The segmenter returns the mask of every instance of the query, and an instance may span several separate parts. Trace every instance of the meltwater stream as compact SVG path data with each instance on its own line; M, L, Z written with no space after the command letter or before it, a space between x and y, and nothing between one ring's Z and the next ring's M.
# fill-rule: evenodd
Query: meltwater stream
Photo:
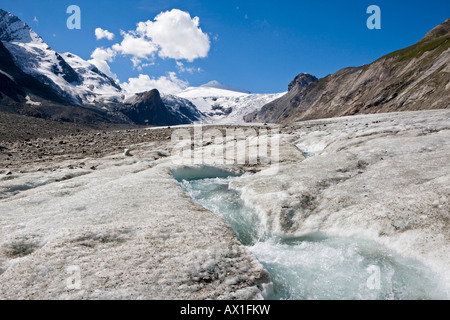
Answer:
M238 178L224 174L215 174L216 178L208 178L207 172L200 176L180 173L174 175L184 190L197 202L214 213L221 214L229 223L239 239L257 258L269 272L273 283L273 291L265 298L269 300L279 299L302 300L306 299L321 300L350 300L361 299L366 300L405 299L409 300L428 299L448 299L436 276L419 262L399 256L374 242L350 238L330 237L320 234L316 234L300 238L281 238L268 234L260 227L258 216L243 204L238 193L228 188L230 181Z

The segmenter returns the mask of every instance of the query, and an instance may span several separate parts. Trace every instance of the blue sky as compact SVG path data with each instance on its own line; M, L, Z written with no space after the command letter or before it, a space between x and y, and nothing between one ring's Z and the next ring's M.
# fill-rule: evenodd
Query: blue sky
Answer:
M257 93L270 93L286 91L289 83L296 75L303 72L310 73L320 78L347 66L357 66L372 62L383 55L413 44L422 38L427 32L450 16L450 0L409 1L379 0L304 1L280 0L276 1L196 0L153 0L149 1L139 0L120 1L96 0L83 1L49 0L0 0L0 8L11 12L26 22L56 51L74 53L88 61L96 48L108 49L124 40L120 30L127 32L135 30L139 22L153 21L158 14L174 9L189 13L191 18L198 17L200 31L208 36L210 46L206 56L188 60L182 58L176 59L155 54L148 59L141 59L138 67L132 63L130 55L118 54L108 63L112 71L122 83L143 74L155 80L161 77L178 81L184 85L198 86L213 79ZM366 27L367 7L374 4L381 8L382 30L370 30ZM81 30L70 30L66 27L67 7L74 4L81 8ZM96 39L95 28L107 30L115 35L114 40ZM183 68L176 64L183 63Z

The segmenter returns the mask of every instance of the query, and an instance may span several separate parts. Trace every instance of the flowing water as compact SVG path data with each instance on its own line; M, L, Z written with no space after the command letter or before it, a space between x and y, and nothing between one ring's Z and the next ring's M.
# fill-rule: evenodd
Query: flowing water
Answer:
M217 172L213 171L209 172L211 178L204 174L198 178L197 172L182 172L174 173L174 177L179 181L184 191L200 204L214 213L221 214L229 223L239 239L257 258L269 272L273 283L273 290L267 294L266 299L288 299L292 300L311 299L317 300L356 299L370 300L375 299L415 300L420 299L448 299L444 288L440 288L438 278L422 264L415 260L404 258L371 241L351 238L331 237L319 233L299 238L281 237L268 234L262 227L256 214L249 208L244 205L238 192L229 189L229 182L237 177L221 171Z

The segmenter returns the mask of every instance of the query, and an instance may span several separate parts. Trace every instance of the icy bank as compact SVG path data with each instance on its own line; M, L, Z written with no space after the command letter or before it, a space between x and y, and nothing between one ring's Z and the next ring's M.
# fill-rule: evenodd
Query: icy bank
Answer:
M302 237L279 237L268 232L262 227L258 218L254 212L243 204L239 194L229 188L229 183L239 177L191 179L179 182L183 188L193 199L206 208L224 217L232 227L238 238L257 258L269 272L273 285L264 298L274 300L348 299L371 300L409 300L448 299L447 294L440 284L440 276L414 259L406 259L375 242L351 237L331 237L318 233Z
M298 150L308 155L306 160L293 163L281 163L277 174L268 178L264 171L252 176L232 181L231 187L239 190L245 203L255 209L268 230L282 236L301 236L320 231L332 236L357 237L376 241L404 256L417 259L442 276L442 286L450 294L450 229L449 225L450 195L450 111L431 111L343 118L299 123L283 131L283 142L297 146Z
M262 299L261 291L268 280L266 272L258 261L236 240L233 232L224 220L191 201L174 180L164 158L155 162L150 156L156 151L148 145L133 149L134 159L120 155L97 160L84 160L96 166L96 170L69 175L68 163L61 163L50 176L45 170L27 174L18 174L1 182L5 189L11 187L18 191L23 184L22 192L8 192L0 202L0 299ZM41 182L33 184L30 180Z

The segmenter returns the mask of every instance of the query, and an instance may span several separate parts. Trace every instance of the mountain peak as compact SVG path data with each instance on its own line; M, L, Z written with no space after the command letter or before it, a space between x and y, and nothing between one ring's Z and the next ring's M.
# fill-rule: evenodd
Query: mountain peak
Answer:
M424 38L425 39L437 38L442 36L450 34L450 19L449 17L446 21L440 24L427 33Z
M221 89L225 90L232 91L249 94L250 92L244 89L237 87L230 86L222 83L216 80L214 80L200 86L201 87L212 88Z
M258 112L247 115L244 120L251 122L268 122L289 123L306 120L329 118L362 114L439 109L446 109L450 108L448 101L448 89L450 85L450 73L446 72L450 55L449 48L450 18L428 32L424 38L412 46L390 53L368 65L345 68L314 82L302 87L302 81L305 75L301 73L289 86L289 92L284 96L266 105Z
M14 15L4 10L0 9L0 40L4 42L18 42L22 43L39 42L43 43L44 42L41 37L34 32L27 24Z
M297 75L294 80L290 83L288 87L288 91L290 91L296 87L298 87L301 89L307 87L309 84L318 80L316 77L310 74L304 73L300 73L302 74Z

